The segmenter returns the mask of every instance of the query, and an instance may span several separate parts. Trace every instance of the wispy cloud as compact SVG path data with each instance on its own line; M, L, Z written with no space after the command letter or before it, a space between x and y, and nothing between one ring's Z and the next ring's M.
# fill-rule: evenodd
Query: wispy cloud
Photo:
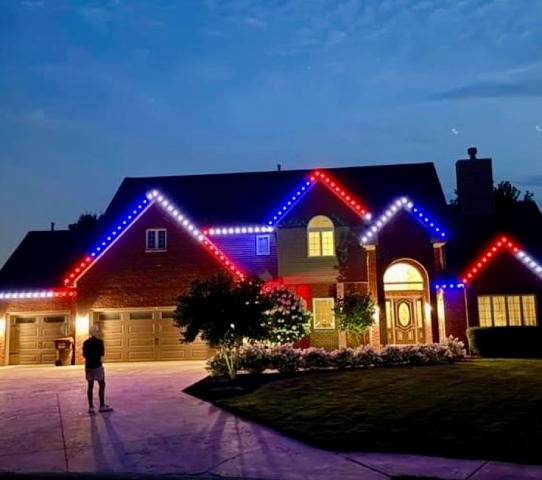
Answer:
M436 94L431 97L435 99L461 99L484 98L515 97L542 97L542 77L517 83L495 82L487 82L475 83Z
M260 29L266 28L267 24L266 22L259 18L250 16L251 17L247 17L244 19L244 23L250 26L257 28L262 28Z
M34 0L36 1L28 0L23 0L21 3L23 6L31 8L41 8L45 6L45 4L44 0Z

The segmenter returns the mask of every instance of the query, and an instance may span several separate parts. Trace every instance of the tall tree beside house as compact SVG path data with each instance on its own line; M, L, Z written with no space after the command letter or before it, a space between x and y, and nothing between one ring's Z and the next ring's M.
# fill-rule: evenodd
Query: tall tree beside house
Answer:
M74 223L70 223L68 226L68 230L75 231L94 231L99 229L100 225L100 221L104 215L93 213L87 212L80 215L78 220Z
M534 201L534 193L527 190L524 193L522 198L521 196L522 192L509 181L502 181L495 186L494 185L493 195L496 209L505 208L519 202L530 202ZM454 190L455 197L450 200L450 205L458 205L459 203L457 190Z

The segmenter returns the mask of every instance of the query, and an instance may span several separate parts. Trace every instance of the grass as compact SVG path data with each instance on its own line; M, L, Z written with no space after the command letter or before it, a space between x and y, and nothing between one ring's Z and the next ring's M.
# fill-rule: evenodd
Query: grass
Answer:
M507 461L531 464L542 464L539 437L542 427L542 360L472 360L455 364L430 367L332 371L291 376L270 381L271 377L261 374L261 384L256 388L257 379L252 375L247 394L211 399L217 405L319 447L336 451L387 452Z

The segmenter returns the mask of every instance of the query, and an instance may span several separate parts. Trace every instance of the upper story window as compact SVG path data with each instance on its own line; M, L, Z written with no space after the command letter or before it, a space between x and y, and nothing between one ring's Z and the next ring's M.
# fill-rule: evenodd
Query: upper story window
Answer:
M167 247L167 229L146 229L146 251L165 251Z
M270 255L270 235L257 235L256 238L256 255L260 256L269 255Z
M308 257L335 256L334 226L332 221L327 216L319 215L312 218L309 222L307 230L308 234Z

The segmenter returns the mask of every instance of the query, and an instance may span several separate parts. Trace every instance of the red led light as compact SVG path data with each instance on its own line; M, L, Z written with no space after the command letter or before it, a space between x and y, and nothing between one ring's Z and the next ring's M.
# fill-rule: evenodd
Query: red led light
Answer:
M463 277L463 283L467 283L467 281L473 278L475 273L478 273L483 266L488 264L488 260L492 259L494 253L503 248L507 248L509 250L513 253L517 253L519 250L516 245L512 242L506 237L502 237L492 243L492 245L479 258L469 270L467 274Z
M343 188L341 187L339 183L333 180L327 175L318 171L316 171L310 176L310 180L314 182L317 177L320 180L335 194L347 205L351 208L358 214L365 215L367 212L366 208L359 202L355 201L353 196Z

